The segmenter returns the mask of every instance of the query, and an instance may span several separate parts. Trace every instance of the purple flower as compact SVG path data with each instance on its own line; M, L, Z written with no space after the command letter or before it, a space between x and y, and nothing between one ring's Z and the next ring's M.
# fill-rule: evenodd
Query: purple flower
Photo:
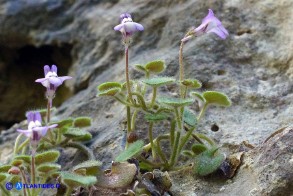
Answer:
M46 66L45 64L44 69L45 78L41 78L36 80L35 82L39 82L40 83L45 87L47 88L47 95L48 99L52 100L54 98L55 92L58 86L60 86L65 80L70 79L73 77L67 76L58 77L57 73L57 69L56 65L52 65L51 69L47 64Z
M41 116L39 112L35 111L29 111L31 112L27 112L26 115L28 123L28 128L27 130L17 129L17 131L24 134L29 138L31 138L31 141L37 143L41 138L41 137L45 136L47 132L49 129L57 127L57 124L55 124L48 126L42 126L41 122L42 122Z
M219 19L215 17L213 12L210 8L207 16L202 20L202 24L194 30L196 36L198 36L202 35L206 33L214 33L220 37L222 39L226 39L226 38L229 34L227 30L222 26L222 24Z
M120 15L120 24L114 27L115 32L116 31L120 31L125 39L131 36L134 32L139 31L143 31L144 29L144 28L141 24L134 22L133 21L131 16L129 13L125 13Z

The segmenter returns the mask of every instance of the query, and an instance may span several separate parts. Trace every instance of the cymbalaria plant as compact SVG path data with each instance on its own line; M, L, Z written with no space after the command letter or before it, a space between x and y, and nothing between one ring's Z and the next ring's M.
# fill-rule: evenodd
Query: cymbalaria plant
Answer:
M7 182L14 184L17 182L31 186L35 186L39 184L43 184L50 180L59 179L54 181L58 191L61 191L60 186L60 182L66 186L66 191L65 195L71 195L73 190L79 187L87 187L91 186L97 182L97 178L95 176L102 162L96 161L92 151L81 143L89 140L93 137L90 133L82 129L91 125L91 118L85 117L69 118L54 122L50 122L50 118L52 107L52 103L57 89L65 80L73 78L69 76L58 77L56 65L49 66L45 64L44 68L45 78L37 79L36 81L46 87L47 109L26 112L28 128L24 130L22 129L16 129L20 133L16 139L13 158L8 165L0 165L0 188L5 194L10 195L18 194L16 190L8 191L4 189L2 183ZM60 155L59 148L66 148L69 147L74 148L87 155L88 160L77 165L71 171L61 171L61 165L56 163ZM22 188L23 195L33 196L39 195L42 187L36 188ZM31 151L28 150L29 144Z
M123 36L123 43L125 46L125 64L126 83L112 82L107 82L103 83L98 86L98 96L111 96L122 104L126 106L127 122L127 142L124 151L117 157L115 161L125 161L131 157L135 157L139 160L140 168L151 170L157 168L163 170L176 170L183 167L178 162L179 156L183 155L189 157L194 164L194 171L199 175L207 175L215 171L223 162L225 158L224 154L218 152L218 148L212 139L205 135L198 132L197 127L207 108L211 105L215 105L227 107L231 105L231 101L225 94L215 91L206 91L202 92L196 91L202 86L199 80L191 78L185 78L183 62L183 48L184 44L194 37L199 37L209 33L214 33L224 40L228 35L228 31L223 27L221 22L215 16L210 8L208 15L202 20L202 24L198 28L192 27L181 40L181 44L179 50L179 80L173 77L159 76L156 75L163 73L166 68L164 61L160 60L151 61L145 64L140 64L134 65L135 69L144 74L144 78L137 80L132 80L129 78L128 61L128 50L132 34L137 31L143 31L143 26L132 21L130 14L126 13L120 16L121 24L116 26L113 30L120 30ZM144 116L145 123L150 127L144 132L148 142L145 146L142 140L137 140L136 136L136 118L139 112ZM172 97L161 95L159 90L164 86L178 84L178 96ZM159 136L153 137L153 128L155 124L162 123L169 120L170 127L164 126L164 130L160 131ZM195 102L199 102L200 111L197 113L190 108ZM148 100L149 90L151 90L151 98ZM189 141L194 143L191 145L185 145ZM169 152L166 151L165 147L169 147ZM146 156L150 150L151 156Z

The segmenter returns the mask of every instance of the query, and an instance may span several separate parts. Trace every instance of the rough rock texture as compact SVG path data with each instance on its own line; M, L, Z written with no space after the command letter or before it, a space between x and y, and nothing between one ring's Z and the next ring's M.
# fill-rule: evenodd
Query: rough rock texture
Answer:
M123 50L120 33L114 31L113 27L118 23L119 14L126 11L132 13L134 20L144 25L145 31L134 36L133 43L130 49L130 64L143 63L156 59L164 59L168 67L165 75L174 75L178 77L178 56L179 42L189 27L199 25L202 19L207 13L207 8L212 8L231 34L225 42L213 35L207 35L193 40L186 44L184 50L184 63L189 77L195 77L203 82L204 90L219 90L226 93L233 100L233 106L228 109L216 108L210 108L199 130L210 135L221 144L238 144L245 140L254 145L262 143L272 132L281 127L292 124L293 120L293 53L292 21L293 15L293 2L289 0L274 1L270 0L257 1L227 0L223 1L201 0L177 0L159 1L155 0L123 1L114 0L110 1L67 1L63 0L53 1L15 1L1 0L0 5L0 47L16 50L29 45L37 48L44 46L59 47L70 46L71 64L68 74L75 78L65 84L75 94L57 109L56 118L85 115L93 118L94 123L90 130L94 136L92 141L88 145L94 150L96 158L108 164L120 151L120 142L123 135L125 112L124 108L110 98L96 97L96 85L106 81L124 81L123 74L124 67ZM15 138L15 127L2 133L1 140L7 143ZM240 189L246 190L252 182L238 183ZM216 123L221 129L217 132L211 132L210 127ZM218 190L207 189L204 194L219 194ZM36 64L35 70L42 69L43 64ZM8 63L0 58L0 67ZM62 64L62 59L56 62L56 58L52 58L57 65ZM139 129L142 134L146 131L142 124ZM280 189L267 186L269 190L276 191ZM241 182L241 178L236 178L235 181ZM198 189L194 189L194 194L198 193ZM4 97L1 92L1 103ZM262 172L270 172L265 168ZM174 93L177 89L171 89ZM5 53L5 49L0 52Z

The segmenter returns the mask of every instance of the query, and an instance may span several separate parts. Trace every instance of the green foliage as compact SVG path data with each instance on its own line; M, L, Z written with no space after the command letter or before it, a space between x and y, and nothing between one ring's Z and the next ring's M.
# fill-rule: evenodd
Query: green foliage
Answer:
M105 91L101 91L96 95L101 96L114 96L121 91L121 88L110 88L112 89L103 90Z
M90 160L83 162L79 164L72 168L74 169L71 169L77 173L84 173L82 172L78 172L82 170L83 170L86 176L87 175L96 175L100 169L100 166L102 166L102 163L99 161L93 160Z
M98 90L100 91L104 91L115 88L122 88L121 84L117 82L107 82L103 83L98 86Z
M152 61L148 63L145 65L145 69L149 71L149 72L156 73L160 73L164 71L165 69L165 65L164 61L158 60L154 61Z
M75 187L82 186L87 187L92 185L96 183L97 181L96 177L92 176L84 176L68 172L61 172L61 182L67 186L70 187L74 188Z
M154 114L149 113L145 114L145 117L146 121L151 122L155 122L164 120L168 118L168 117L167 115L163 113L155 114Z
M0 183L10 176L8 173L0 173Z
M91 123L92 119L88 117L78 117L74 119L74 127L78 127L81 128L91 126Z
M91 139L92 137L92 135L88 132L84 130L77 128L68 128L66 132L65 131L64 136L71 139L75 141L87 141Z
M194 169L195 173L201 176L205 176L212 173L218 169L225 159L225 155L220 153L216 153L218 149L219 148L214 147L210 149L205 151L200 154L195 158L195 162Z
M58 124L58 128L65 128L73 126L73 124L74 120L71 118L67 118L69 119L65 119L57 122L51 123L54 124Z
M24 163L29 164L31 164L31 156L29 155L18 155L14 157L14 160L20 160Z
M192 146L192 150L195 155L197 155L207 150L207 147L203 144L195 144Z
M135 66L134 64L135 69L141 72L147 72L147 69L145 68L146 67L140 64L136 64Z
M183 119L185 123L192 127L195 127L197 124L197 119L195 114L190 110L186 108L185 107L183 115Z
M45 163L47 163L56 162L58 159L60 155L60 152L56 150L48 150L50 151L46 151L42 153L37 154L35 157L35 164L38 165Z
M61 169L61 165L53 163L43 163L45 164L41 164L37 167L37 171L45 173L48 173L56 170L60 170Z
M227 107L231 105L231 101L230 100L225 94L215 91L207 91L203 93L203 97L205 98L207 104L213 105L217 105Z
M157 87L168 84L172 83L176 80L174 78L166 77L156 77L154 78L143 80L144 83L148 85L153 87Z
M158 103L159 102L163 104L165 104L169 106L177 107L181 107L189 105L193 103L194 101L194 100L189 98L185 99L164 97L162 97L158 99Z
M199 93L197 92L191 92L190 95L197 98L198 99L203 102L206 102L205 98Z
M195 79L186 79L180 82L180 83L185 86L189 88L191 88L196 89L201 88L202 85L201 82Z
M182 153L183 155L189 157L193 157L194 155L194 153L192 151L188 150L183 150Z
M3 172L8 172L8 171L11 167L11 165L1 165L0 168L0 173Z
M140 152L141 152L142 148L144 144L145 143L141 140L139 140L135 142L130 144L128 148L126 149L116 157L115 161L118 162L126 161L127 159L131 158Z

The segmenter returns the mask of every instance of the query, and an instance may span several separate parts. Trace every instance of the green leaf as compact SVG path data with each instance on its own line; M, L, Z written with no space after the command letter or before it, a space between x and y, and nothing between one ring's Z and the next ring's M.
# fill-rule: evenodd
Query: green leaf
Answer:
M128 159L134 156L139 153L142 149L144 145L144 142L141 140L139 140L129 145L129 147L123 151L120 155L116 157L115 161L118 162L126 161Z
M202 85L201 82L195 79L186 79L180 82L180 83L185 86L189 88L193 88L196 89L201 88Z
M55 150L48 150L50 151L46 151L42 153L37 154L35 157L35 164L38 165L45 163L47 163L56 162L58 159L60 155L60 152Z
M168 117L167 115L163 113L155 114L147 113L144 118L149 122L155 122L164 120L168 118Z
M192 151L188 150L183 150L182 153L183 155L189 157L193 157L194 155Z
M146 70L148 70L150 72L156 73L160 73L164 71L165 69L165 65L164 61L158 60L154 61L152 61L146 64L145 66Z
M175 81L175 79L174 78L166 77L156 77L154 78L143 80L144 83L150 86L155 87L161 86L164 85L169 84Z
M79 118L75 118L74 121L74 127L79 127L79 128L91 126L91 121L92 119L88 117L77 117Z
M107 82L103 83L98 86L98 90L101 91L106 91L110 89L117 88L122 88L122 85L120 83L116 82Z
M31 164L31 156L27 155L18 155L14 157L14 160L21 160L26 163L29 164Z
M20 176L16 175L10 175L6 180L9 182L13 183L11 184L16 184L17 182L21 182Z
M206 102L205 98L199 93L197 92L191 92L190 95L195 97L201 101L204 102Z
M121 88L113 88L109 89L102 91L97 94L97 96L114 96L121 91Z
M87 187L92 185L96 183L97 181L96 177L92 176L84 176L68 172L61 172L61 179L62 183L66 184L68 186L73 188L76 187L80 186Z
M1 165L0 168L0 173L2 172L5 173L3 172L8 172L8 171L11 167L11 165Z
M43 164L42 164L37 167L37 171L45 173L47 173L51 172L55 170L60 170L61 168L62 167L58 164L52 163L45 163Z
M207 104L214 105L224 106L227 107L231 105L231 101L230 100L225 94L215 91L207 91L203 93L203 97L205 98Z
M11 165L16 166L18 166L22 164L24 162L21 160L14 159L13 161L12 159Z
M61 129L62 128L71 127L73 124L73 119L71 118L67 118L69 119L65 119L57 122L51 123L54 124L58 124L58 128Z
M176 107L180 107L192 104L194 101L194 100L189 98L187 99L173 98L161 97L163 98L159 98L158 101L160 103L161 103L171 106Z
M212 173L218 169L225 159L225 155L220 153L216 153L216 151L219 149L215 147L205 151L198 155L195 159L195 165L194 169L195 173L201 176L205 176Z
M96 175L99 170L100 170L100 166L102 166L102 163L100 161L94 160L90 160L83 162L79 164L72 168L74 169L71 169L77 173L81 173L78 171L85 170L85 174L88 175Z
M197 123L197 119L195 114L190 110L186 108L185 107L183 115L183 119L185 123L192 127L195 127Z
M207 150L207 147L203 144L195 144L192 146L192 150L195 155L197 155Z
M135 69L141 72L145 72L144 73L147 71L145 67L144 66L140 64L136 64L135 66L134 64Z
M0 183L10 176L10 174L6 173L0 173ZM10 165L10 167L11 167L11 166Z
M92 137L92 135L88 132L84 130L77 128L68 128L66 132L63 135L68 138L72 139L76 141L87 141L91 139Z

